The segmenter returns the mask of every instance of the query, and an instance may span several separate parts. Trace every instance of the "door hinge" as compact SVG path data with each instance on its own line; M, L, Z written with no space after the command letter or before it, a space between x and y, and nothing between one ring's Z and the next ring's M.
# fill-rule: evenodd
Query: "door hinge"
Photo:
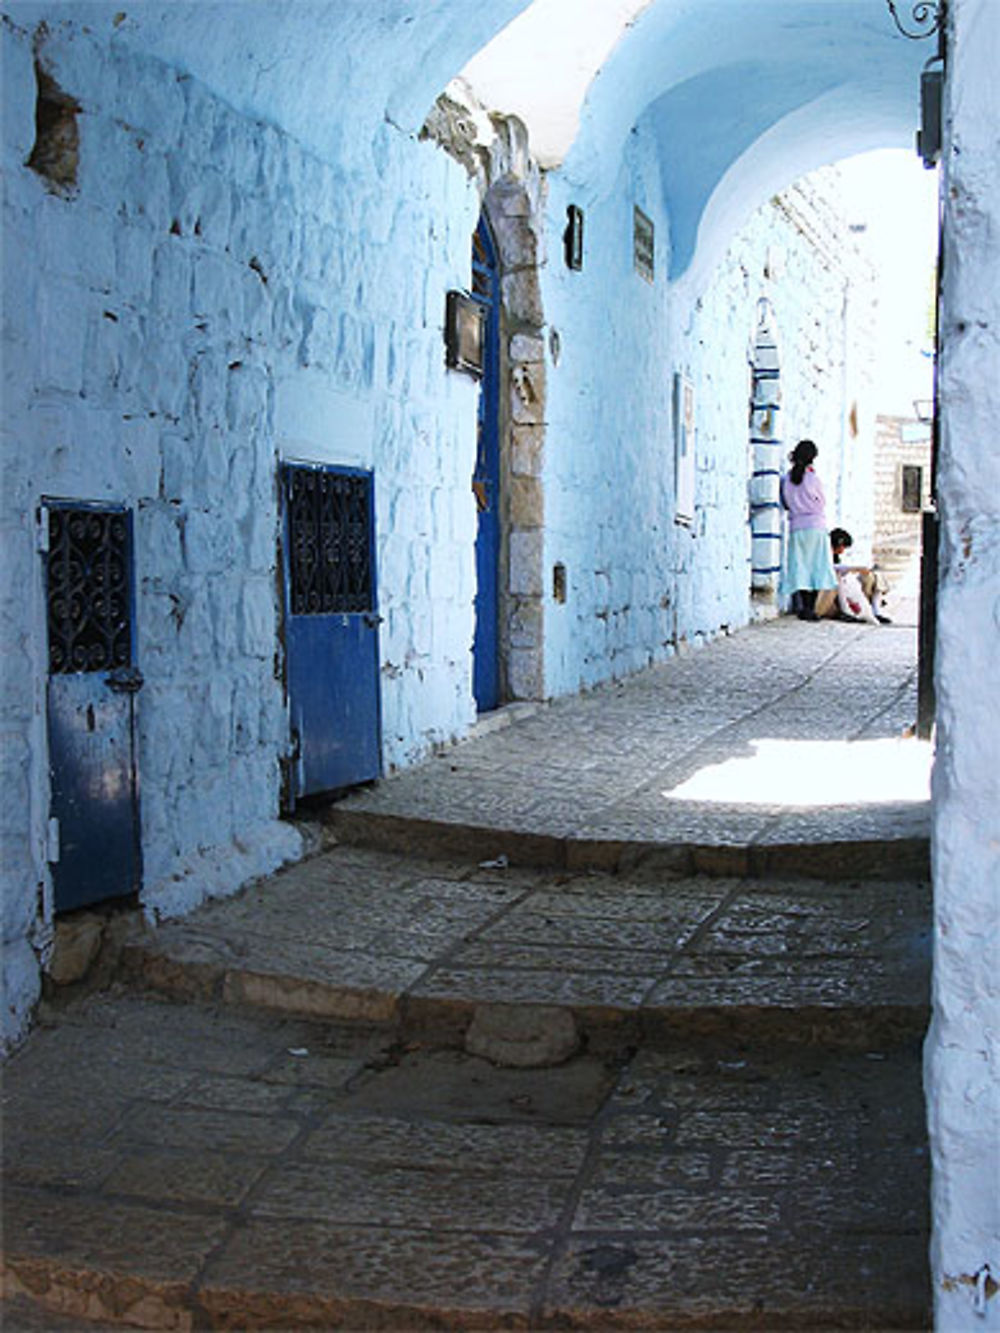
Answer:
M60 826L58 818L50 817L48 821L46 843L46 858L49 864L59 863L60 858Z
M50 549L50 529L49 524L50 512L47 506L43 505L37 510L36 529L36 550L42 553L47 553Z

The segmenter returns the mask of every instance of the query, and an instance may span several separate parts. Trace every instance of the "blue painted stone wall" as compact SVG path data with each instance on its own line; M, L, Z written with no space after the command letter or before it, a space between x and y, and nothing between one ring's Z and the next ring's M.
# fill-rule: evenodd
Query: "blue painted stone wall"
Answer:
M45 633L42 576L32 519L41 495L127 502L136 517L138 660L147 680L138 705L146 908L167 915L234 888L302 850L299 835L276 817L288 726L280 674L277 471L283 457L376 469L384 765L407 765L468 730L476 715L471 693L475 512L470 483L475 448L477 384L443 368L444 292L470 284L470 240L481 206L476 185L454 158L371 110L367 134L332 138L345 156L333 157L232 106L193 77L61 12L41 46L44 67L79 108L79 178L62 194L26 166L35 135L34 33L12 21L1 26L4 84L4 486L0 511L7 573L3 586L4 938L12 996L4 1021L16 1033L38 990L38 961L50 948L52 917L46 853ZM669 287L670 221L650 127L642 122L628 139L613 189L589 198L587 183L552 176L539 318L561 335L558 364L549 347L544 396L517 430L545 431L540 492L521 544L541 543L545 694L558 694L626 674L746 618L746 351L758 283L726 276L696 298ZM676 369L695 379L699 439L698 508L691 530L674 526L672 394ZM570 200L587 211L585 269L578 275L562 266L560 238ZM656 225L656 282L634 272L632 230L636 203ZM552 598L554 564L567 568L567 602ZM523 561L511 537L510 589ZM505 294L534 276L511 271Z
M567 566L568 600L546 606L546 690L555 695L629 672L747 622L752 614L748 515L750 365L761 297L767 299L780 346L782 461L799 437L816 439L833 521L848 524L862 547L871 534L872 403L869 364L874 333L868 268L830 204L836 193L836 175L820 173L757 211L733 240L710 280L700 285L666 283L670 220L655 203L663 195L652 141L641 125L632 136L619 178L609 196L590 202L582 185L553 174L549 198L549 262L543 284L546 316L560 332L560 360L549 370L545 467L546 571L557 561ZM697 458L695 519L689 527L675 524L673 373L686 374L694 384ZM632 202L638 202L657 224L657 278L652 288L632 268ZM581 274L565 269L559 237L570 201L585 207L586 254Z
M444 153L378 118L349 161L326 162L273 126L241 115L196 80L67 20L55 25L42 50L51 77L81 106L78 181L62 195L24 164L32 150L36 91L31 32L3 25L4 309L3 580L4 944L10 994L4 1032L17 1033L38 990L38 963L52 936L45 842L48 790L44 728L45 633L41 560L35 550L34 513L41 495L126 502L135 510L138 657L147 681L138 701L146 910L167 915L233 887L302 851L299 834L278 820L280 769L289 734L277 655L279 643L277 467L282 457L375 467L381 614L383 751L386 766L407 763L466 730L475 715L470 684L475 514L470 485L475 443L476 386L443 368L444 291L469 282L469 242L480 204L466 172Z
M671 393L667 309L663 298L669 254L669 222L661 206L662 195L653 145L641 130L630 136L616 184L605 198L590 201L584 189L553 174L548 201L549 261L542 278L546 320L560 334L560 358L548 377L545 483L546 532L543 571L550 593L552 566L563 563L567 576L567 602L547 605L545 636L545 689L552 696L632 672L661 656L674 637L673 572L678 546L672 514ZM652 285L635 270L633 254L633 209L637 205L654 223L656 277ZM580 273L565 268L560 237L570 202L583 206L585 216L584 263Z

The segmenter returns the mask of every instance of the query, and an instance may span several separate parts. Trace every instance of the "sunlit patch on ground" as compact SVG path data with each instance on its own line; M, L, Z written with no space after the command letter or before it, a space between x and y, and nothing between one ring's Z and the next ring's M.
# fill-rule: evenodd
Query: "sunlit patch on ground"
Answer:
M750 742L753 754L704 768L679 786L662 792L666 799L727 804L755 804L805 806L829 806L928 801L929 797L932 748L929 742L892 738L861 741L822 741L761 739Z

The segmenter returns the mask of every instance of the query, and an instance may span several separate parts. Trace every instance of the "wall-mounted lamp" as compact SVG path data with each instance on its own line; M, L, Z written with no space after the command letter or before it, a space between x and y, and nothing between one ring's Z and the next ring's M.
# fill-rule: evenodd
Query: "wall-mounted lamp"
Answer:
M921 109L921 127L916 136L916 150L926 168L931 169L940 161L942 142L942 112L944 73L943 65L937 63L933 68L925 67L921 75L920 105Z
M933 168L940 159L942 140L942 107L945 57L946 53L946 0L917 0L912 5L908 22L904 23L899 14L895 0L885 0L897 30L905 37L912 40L921 40L937 35L937 52L926 64L921 75L920 103L921 107L921 126L916 137L917 152L926 168Z
M946 14L945 0L914 0L909 21L913 28L907 27L899 16L896 0L886 0L887 6L897 28L903 36L913 40L920 40L939 33L939 42L943 41ZM943 50L938 53L943 56Z

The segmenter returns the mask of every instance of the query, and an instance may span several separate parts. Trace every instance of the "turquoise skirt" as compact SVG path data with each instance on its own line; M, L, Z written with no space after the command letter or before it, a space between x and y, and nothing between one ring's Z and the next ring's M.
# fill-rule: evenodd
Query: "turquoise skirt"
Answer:
M823 529L807 529L789 533L780 583L780 591L784 596L800 590L812 590L831 589L837 586L836 579L833 569L830 543L827 532Z

